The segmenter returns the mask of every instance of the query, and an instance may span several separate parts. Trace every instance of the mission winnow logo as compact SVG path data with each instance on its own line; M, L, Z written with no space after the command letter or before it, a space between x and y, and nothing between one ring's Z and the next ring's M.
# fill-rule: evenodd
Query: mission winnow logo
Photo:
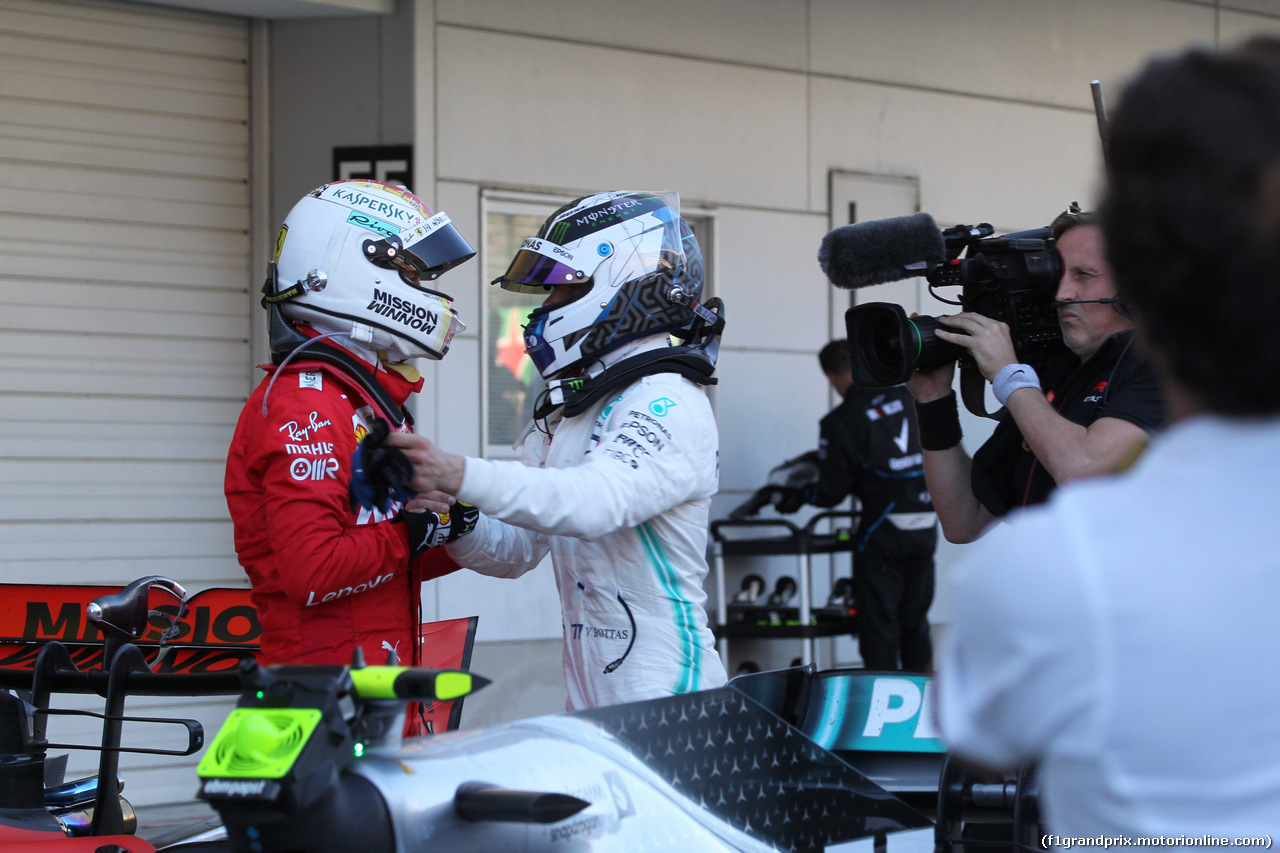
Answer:
M439 321L438 313L426 309L411 302L375 288L373 298L366 309L395 322L399 323L413 329L423 331L429 334L435 331Z

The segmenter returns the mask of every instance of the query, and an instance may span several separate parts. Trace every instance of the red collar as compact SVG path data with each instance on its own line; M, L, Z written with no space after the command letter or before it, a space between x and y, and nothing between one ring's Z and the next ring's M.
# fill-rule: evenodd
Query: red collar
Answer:
M410 395L421 390L424 384L424 378L420 376L412 382L394 370L389 370L381 365L373 365L348 350L330 341L326 341L328 346L341 350L362 365L401 408ZM296 360L289 363L284 369L285 373L293 374L321 369L336 370L333 366L320 362L307 360L304 350ZM280 368L276 365L267 363L258 367L271 374Z

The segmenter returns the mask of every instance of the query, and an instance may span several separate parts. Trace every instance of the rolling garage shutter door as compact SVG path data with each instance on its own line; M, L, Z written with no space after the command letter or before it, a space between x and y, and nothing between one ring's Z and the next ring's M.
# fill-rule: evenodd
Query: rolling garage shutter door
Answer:
M147 574L166 574L194 587L242 583L221 490L225 452L248 385L250 319L248 21L116 3L0 0L0 577L8 581L51 583L122 583ZM196 786L190 758L178 770L135 757L124 764L134 803L188 799ZM218 723L181 700L172 705L215 730ZM72 757L84 767L95 759Z

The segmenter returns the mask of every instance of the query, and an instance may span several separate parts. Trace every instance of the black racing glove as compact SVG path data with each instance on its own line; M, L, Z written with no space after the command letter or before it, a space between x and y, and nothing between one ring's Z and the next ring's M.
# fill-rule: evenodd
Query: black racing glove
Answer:
M417 512L403 511L396 516L395 521L404 523L408 532L411 559L430 549L453 541L472 532L478 522L479 510L470 504L457 503L449 513L439 514L431 511Z
M404 504L417 495L407 487L413 476L412 464L400 449L384 443L391 431L387 421L379 417L370 424L368 433L360 442L352 456L352 473L349 485L349 500L353 513L359 507L378 510L385 514L389 512L393 500Z

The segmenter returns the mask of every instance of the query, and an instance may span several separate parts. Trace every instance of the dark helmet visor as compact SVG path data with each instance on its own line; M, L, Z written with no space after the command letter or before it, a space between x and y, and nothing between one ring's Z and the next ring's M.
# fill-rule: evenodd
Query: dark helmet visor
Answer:
M442 211L427 222L426 234L404 246L401 254L410 256L410 261L424 279L433 279L474 256L476 252L459 233ZM417 233L411 233L408 238L416 237Z

